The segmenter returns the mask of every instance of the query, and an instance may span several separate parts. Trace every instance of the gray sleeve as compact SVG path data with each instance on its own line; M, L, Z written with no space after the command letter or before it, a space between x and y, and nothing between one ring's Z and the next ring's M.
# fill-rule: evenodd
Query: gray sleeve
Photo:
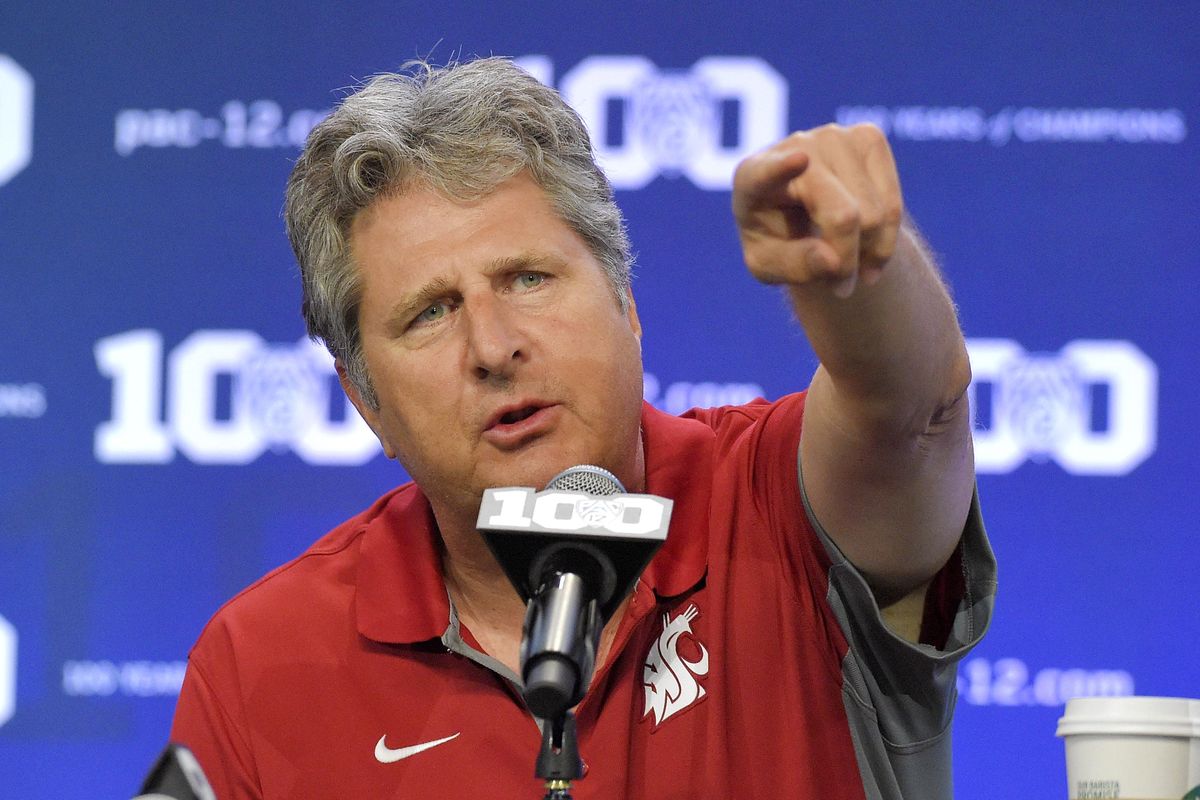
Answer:
M909 642L893 632L885 623L873 595L864 578L844 556L813 515L801 481L801 493L806 512L832 562L829 573L828 602L850 646L843 662L843 699L868 800L937 799L953 797L950 728L957 695L956 682L957 663L980 641L990 622L996 589L996 562L985 532L976 491L958 548L965 589L954 616L948 639L943 648Z

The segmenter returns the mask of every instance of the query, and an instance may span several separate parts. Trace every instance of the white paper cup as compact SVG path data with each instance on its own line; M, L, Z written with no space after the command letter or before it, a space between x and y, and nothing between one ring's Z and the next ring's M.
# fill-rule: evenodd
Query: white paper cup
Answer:
M1113 698L1079 698L1070 700L1058 724L1057 735L1065 740L1069 800L1092 800L1112 798L1135 800L1200 800L1200 700L1156 697L1117 697Z

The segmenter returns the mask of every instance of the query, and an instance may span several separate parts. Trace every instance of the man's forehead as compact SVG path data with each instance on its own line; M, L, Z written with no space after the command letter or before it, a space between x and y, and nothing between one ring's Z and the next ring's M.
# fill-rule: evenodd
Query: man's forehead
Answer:
M485 191L462 193L452 193L425 181L410 181L379 195L351 219L346 233L352 250L367 233L390 233L392 237L416 243L428 236L428 242L436 244L440 235L451 232L447 226L458 222L479 224L500 217L515 217L527 213L573 230L573 226L558 211L550 195L526 170Z
M373 270L380 268L390 271L402 264L418 274L466 258L472 270L503 267L551 260L570 261L595 257L587 243L554 206L546 192L524 172L475 200L461 200L427 187L381 197L360 212L351 223L348 245L355 265Z
M378 213L380 206L413 199L418 202L431 202L468 208L479 205L498 194L515 189L523 190L540 196L550 208L554 205L550 194L529 169L517 169L512 171L499 171L491 180L474 174L470 185L454 180L441 181L423 173L415 172L392 182L375 196L365 207L356 212L351 222L351 227L365 216Z

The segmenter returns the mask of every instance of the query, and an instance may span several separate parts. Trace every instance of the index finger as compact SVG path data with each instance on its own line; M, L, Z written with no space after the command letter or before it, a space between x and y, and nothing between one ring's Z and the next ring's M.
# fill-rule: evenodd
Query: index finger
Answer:
M733 177L733 195L735 210L766 206L791 206L796 204L787 188L791 181L804 173L810 163L809 154L803 149L775 147L746 158L738 167Z
M801 206L806 209L820 239L828 244L837 255L837 263L830 266L847 278L858 270L861 229L861 210L858 201L839 178L823 165L819 165L786 184L791 204Z

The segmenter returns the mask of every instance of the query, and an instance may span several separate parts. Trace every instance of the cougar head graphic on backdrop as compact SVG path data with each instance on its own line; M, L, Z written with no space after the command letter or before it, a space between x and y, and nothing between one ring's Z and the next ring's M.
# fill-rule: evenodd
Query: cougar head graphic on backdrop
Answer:
M703 645L695 641L701 655L697 661L688 661L680 656L677 648L683 634L694 636L690 623L700 613L694 603L671 621L668 614L663 615L664 631L652 644L647 655L643 675L645 694L645 709L643 718L653 712L655 727L705 696L705 691L696 678L708 675L709 656Z

